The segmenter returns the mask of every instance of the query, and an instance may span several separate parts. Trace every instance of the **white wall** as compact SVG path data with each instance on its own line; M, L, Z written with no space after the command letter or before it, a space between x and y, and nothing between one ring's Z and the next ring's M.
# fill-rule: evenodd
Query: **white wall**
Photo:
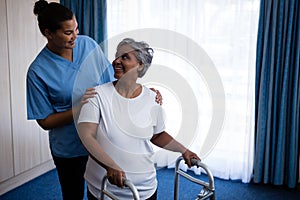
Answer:
M33 60L37 54L46 43L45 39L40 33L37 24L36 16L32 13L35 0L0 0L0 61L1 65L0 70L0 98L1 96L0 110L0 195L54 168L49 149L47 132L38 127L36 121L27 121L26 106L26 73L29 65Z
M7 25L6 16L6 10L5 1L1 0L0 3L0 26L4 27L0 32L0 59L1 63L0 72L0 89L1 101L0 108L1 112L0 117L0 159L1 163L0 172L0 181L4 180L12 176L13 176L13 168L12 145L11 123L10 102L9 72L8 61L8 52L7 29Z

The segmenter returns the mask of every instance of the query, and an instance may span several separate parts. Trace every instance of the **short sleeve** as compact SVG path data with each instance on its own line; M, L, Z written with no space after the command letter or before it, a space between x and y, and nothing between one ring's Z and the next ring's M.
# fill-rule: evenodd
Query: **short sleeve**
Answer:
M29 120L32 119L43 119L54 112L52 105L49 98L49 94L47 92L47 88L45 83L31 70L29 70L27 74L26 86L27 112L27 117Z
M96 123L98 124L100 123L100 119L101 115L100 108L98 102L99 102L97 97L96 97L89 99L88 102L83 105L81 109L77 123L86 122Z
M82 95L84 95L86 88L94 87L98 85L101 85L105 83L110 82L114 80L114 74L113 69L111 65L108 60L103 53L99 45L97 45L90 53L81 64L74 82L73 93L72 100L73 98L73 104L79 102L77 101L81 99Z
M165 119L163 110L161 106L157 105L154 107L156 114L156 125L154 127L154 134L158 134L162 132L166 129L165 123Z

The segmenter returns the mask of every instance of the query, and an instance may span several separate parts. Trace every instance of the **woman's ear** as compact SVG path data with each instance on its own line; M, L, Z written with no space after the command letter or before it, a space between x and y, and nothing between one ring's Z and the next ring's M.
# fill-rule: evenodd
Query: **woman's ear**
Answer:
M143 70L144 66L144 64L139 64L138 69L139 73L140 72Z

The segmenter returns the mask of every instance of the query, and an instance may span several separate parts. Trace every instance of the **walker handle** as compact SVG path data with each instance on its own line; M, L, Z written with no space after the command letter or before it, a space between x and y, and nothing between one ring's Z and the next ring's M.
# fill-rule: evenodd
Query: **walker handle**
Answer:
M104 195L105 195L111 198L109 199L115 200L120 199L112 193L107 190L106 189L107 184L108 180L107 176L104 176L103 180L102 178L101 193L101 198L99 199L104 199ZM139 194L136 188L133 183L129 180L125 178L122 178L123 184L124 186L129 188L130 189L132 193L134 198L132 199L136 200L140 200Z
M194 158L190 159L191 163L192 166L196 166L202 168L206 173L208 177L208 182L203 181L195 178L182 171L179 167L180 163L183 159L183 157L181 156L176 160L175 171L174 191L174 200L178 200L178 196L179 180L179 175L183 176L184 177L197 184L205 186L211 193L210 195L211 195L210 199L213 200L215 200L215 194L214 179L213 175L207 165L202 162L199 160Z
M191 158L190 162L191 160L191 165L194 166L200 167L201 165L201 160L195 159L196 158Z
M139 194L135 186L134 185L129 179L124 178L122 179L123 181L124 186L126 186L131 190L133 194L134 200L140 200Z

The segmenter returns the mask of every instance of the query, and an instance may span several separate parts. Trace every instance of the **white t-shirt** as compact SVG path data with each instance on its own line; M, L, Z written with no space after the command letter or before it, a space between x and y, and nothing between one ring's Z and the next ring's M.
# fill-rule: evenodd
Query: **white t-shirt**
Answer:
M78 123L83 122L87 122L98 123L97 140L101 146L112 159L125 171L127 179L131 180L137 189L141 199L147 199L154 193L157 187L156 172L152 158L153 152L152 145L150 141L153 135L164 131L165 127L162 108L155 101L156 94L146 87L142 86L142 91L140 95L130 99L122 97L115 89L112 82L95 87L97 94L95 98L89 99L89 102L83 105L78 121ZM91 158L89 158L86 169L85 176L89 189L94 196L99 197L100 193L103 176L106 174L106 170L99 165ZM132 194L127 187L122 189L108 183L106 189L122 199L132 199Z

